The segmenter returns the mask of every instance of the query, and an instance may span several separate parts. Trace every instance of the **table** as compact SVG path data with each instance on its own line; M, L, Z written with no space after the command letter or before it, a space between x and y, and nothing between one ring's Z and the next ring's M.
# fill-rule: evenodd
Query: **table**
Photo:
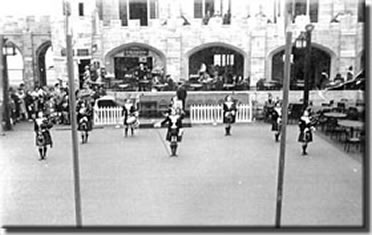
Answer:
M350 133L351 137L357 137L354 134L354 129L359 129L357 130L363 129L364 125L364 122L355 120L340 120L339 122L338 120L338 125L345 128L349 128L350 129Z
M330 118L334 118L339 119L348 117L347 116L347 114L338 112L327 112L323 114L324 116Z
M338 123L338 125L348 128L362 129L364 126L364 122L355 120L339 120Z
M152 86L157 89L159 91L163 91L166 86L167 88L167 85L163 84L157 84Z
M224 88L227 90L231 90L231 89L235 88L235 85L233 84L224 84L223 87Z
M188 85L192 88L194 89L192 90L198 90L202 88L204 86L201 84L192 84Z

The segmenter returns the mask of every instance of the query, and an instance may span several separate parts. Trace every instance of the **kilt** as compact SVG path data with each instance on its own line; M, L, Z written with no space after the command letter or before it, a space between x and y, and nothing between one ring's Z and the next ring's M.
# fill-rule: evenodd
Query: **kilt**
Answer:
M173 136L177 136L177 142L180 142L182 140L182 136L180 135L179 134L179 130L178 128L176 129L168 129L166 136L166 140L170 142L171 141L171 137Z
M77 130L82 131L91 131L93 127L92 121L82 121L84 122L80 122L79 121Z
M273 121L272 123L272 127L271 130L274 131L280 131L281 129L281 123L280 125L277 121Z
M226 124L231 124L235 123L235 115L234 115L230 113L226 112L227 113L224 113L223 119L223 123Z
M52 145L52 139L49 131L47 130L44 131L36 133L35 138L35 142L36 146L41 147L47 146L48 145Z
M311 131L303 131L301 132L300 133L298 138L298 142L307 143L312 142L313 138L312 133Z

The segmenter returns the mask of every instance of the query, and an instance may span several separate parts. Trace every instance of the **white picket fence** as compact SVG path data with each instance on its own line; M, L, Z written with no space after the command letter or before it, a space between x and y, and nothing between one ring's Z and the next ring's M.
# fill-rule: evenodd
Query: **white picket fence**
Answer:
M203 104L201 105L191 105L190 108L190 119L191 123L196 124L222 123L223 119L223 109L222 105L213 105ZM252 122L252 105L246 104L241 104L237 106L236 122L239 123L247 123Z
M95 108L94 111L94 124L97 125L116 125L121 124L122 118L122 107L102 107L100 108Z

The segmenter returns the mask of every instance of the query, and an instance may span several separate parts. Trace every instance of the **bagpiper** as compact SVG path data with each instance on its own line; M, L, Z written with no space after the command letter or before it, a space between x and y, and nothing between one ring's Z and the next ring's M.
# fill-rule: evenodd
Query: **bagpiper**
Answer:
M230 136L231 134L231 127L234 122L235 124L236 114L237 110L236 105L234 101L230 95L228 95L225 97L225 101L223 105L223 122L225 125L225 134L226 136Z
M312 142L313 138L312 131L316 130L315 129L314 124L311 119L309 110L307 108L303 113L299 121L299 129L300 131L298 139L299 142L302 143L302 155L306 155L308 154L306 151L308 144L308 143Z
M81 143L83 144L88 142L89 132L92 131L93 127L93 120L92 122L93 117L93 113L92 108L88 101L86 100L79 100L77 106L77 116L78 128L77 128L81 133L82 142Z
M138 111L133 103L131 99L127 98L125 103L123 107L122 116L123 116L123 120L124 132L123 134L126 138L128 135L128 129L130 128L132 137L134 134L134 129L138 127L139 125L138 115L139 115Z
M272 127L271 129L274 133L276 143L277 142L279 142L280 132L281 134L282 118L282 109L280 103L281 102L277 102L271 113Z
M42 111L39 111L38 114L37 118L34 119L35 142L35 143L38 148L40 157L39 160L45 160L46 158L47 151L47 147L49 144L52 149L53 144L51 135L49 129L52 128L53 124L45 117Z
M181 108L171 108L163 121L155 124L154 127L160 127L167 124L167 128L166 139L169 143L170 141L171 156L177 156L176 153L178 145L178 143L182 141L182 137L184 132L182 126L182 120L184 116Z

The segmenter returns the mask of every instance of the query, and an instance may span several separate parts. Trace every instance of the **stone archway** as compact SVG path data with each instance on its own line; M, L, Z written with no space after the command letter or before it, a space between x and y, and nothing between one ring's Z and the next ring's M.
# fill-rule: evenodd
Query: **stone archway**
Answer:
M212 65L218 64L218 67L224 67L227 65L232 68L233 73L238 76L242 76L242 78L247 78L249 73L248 72L248 56L246 52L239 48L235 46L226 43L218 42L212 42L197 46L190 50L185 54L184 64L183 65L185 69L185 74L188 78L191 74L195 74L200 67L203 62L207 67L207 72L209 72L209 67Z
M166 74L166 59L165 54L158 49L151 46L147 44L141 43L127 43L114 48L107 52L105 56L105 64L106 70L109 73L115 74L116 79L121 76L124 76L125 72L135 68L138 63L143 63L147 65L151 69L161 69L163 72L163 74Z
M44 86L48 85L48 70L50 66L47 62L46 60L46 56L48 52L52 47L51 41L46 41L40 45L36 51L36 71L35 84L37 83L42 86Z
M311 76L310 86L313 87L319 83L320 77L322 72L324 71L328 74L330 78L334 77L336 73L336 64L337 58L335 53L331 50L323 46L316 43L312 43L311 64ZM283 59L285 46L282 46L270 52L267 57L266 66L266 76L269 80L273 80L282 81L284 73L284 63ZM305 55L303 50L294 48L292 50L293 59L293 63L291 65L291 84L297 81L303 79L304 65Z

